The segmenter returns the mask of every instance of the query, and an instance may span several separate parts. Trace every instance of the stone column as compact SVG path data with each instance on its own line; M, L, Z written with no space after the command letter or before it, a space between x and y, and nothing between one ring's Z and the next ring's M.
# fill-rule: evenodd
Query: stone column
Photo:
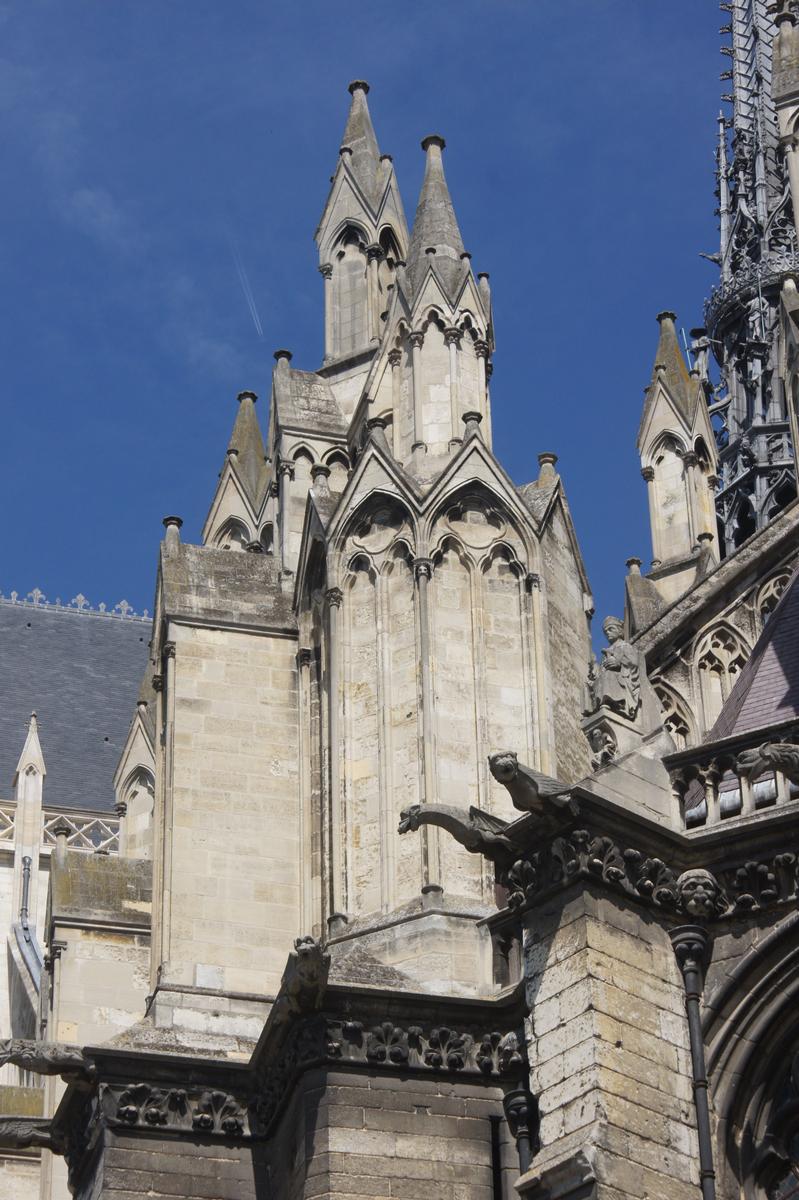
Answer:
M641 474L647 485L648 502L653 554L654 559L661 559L661 542L655 488L655 475L654 468L650 466L641 468Z
M444 339L449 351L450 383L451 429L450 448L459 445L462 440L460 436L459 401L458 354L462 333L457 327L448 327L444 332Z
M487 341L481 339L476 341L474 347L478 365L478 403L484 415L487 411L487 383L488 377L487 364L489 349Z
M174 814L173 805L174 757L175 675L175 661L176 649L174 641L167 641L163 648L163 709L164 715L163 738L164 785L163 792L164 804L163 827L164 831L163 850L163 881L161 911L162 938L161 943L161 967L169 962L171 955L171 919L172 865L172 849Z
M334 357L333 346L334 333L333 320L334 320L332 286L333 265L329 263L320 265L319 270L323 277L324 281L325 340L325 353L324 357L325 363Z
M284 460L278 467L279 485L279 500L281 564L284 571L290 570L289 564L289 536L290 532L289 495L289 484L294 476L293 464Z
M393 432L393 450L394 456L397 460L401 460L401 448L400 441L401 429L400 412L401 390L401 373L400 369L402 358L402 352L398 347L390 350L387 357L391 368L392 400L393 418L392 426Z
M367 260L367 298L369 319L368 326L368 333L372 342L379 340L380 326L379 299L380 295L379 276L379 263L383 256L383 249L379 244L375 243L368 246L366 250Z
M153 814L153 884L150 991L154 992L158 982L160 965L163 959L162 897L164 885L165 793L166 786L162 737L164 725L164 675L159 671L152 674L152 685L156 696L155 731L155 780Z
M430 804L437 802L435 774L433 711L434 701L431 667L432 651L430 631L429 586L432 574L432 561L427 558L416 558L413 565L418 594L420 669L421 674L423 803ZM434 827L425 827L424 832L427 836L423 840L423 886L440 886L440 875L438 830Z
M328 924L331 928L336 923L346 919L344 908L344 869L340 775L340 742L341 734L340 711L341 703L340 670L341 653L340 646L340 610L343 598L342 590L334 586L326 591L325 598L328 617L328 645L327 650L328 684L328 779L330 838L331 843L329 868L330 874Z
M299 757L300 806L301 883L300 900L300 929L310 931L318 925L313 909L312 893L313 859L310 766L310 668L313 654L310 648L302 647L297 652L298 681L299 733L298 739Z
M696 484L697 456L695 452L689 451L683 455L683 474L687 496L687 506L689 521L689 536L692 547L694 545L699 533L703 531L700 527L700 515L697 510L697 489Z
M426 451L426 444L424 440L424 419L421 356L420 350L424 340L424 331L414 331L408 336L412 351L413 414L414 418L414 435L412 450L419 449Z

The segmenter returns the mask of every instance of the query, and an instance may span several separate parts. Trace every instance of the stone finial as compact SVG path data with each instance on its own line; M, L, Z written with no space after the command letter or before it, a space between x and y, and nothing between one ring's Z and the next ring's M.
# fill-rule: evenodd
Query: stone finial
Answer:
M368 82L360 79L352 80L348 85L348 92L352 95L354 95L356 91L362 91L366 96L370 90L370 86Z
M431 147L435 147L443 151L446 145L445 139L441 135L435 134L431 134L422 139L421 144L422 149L426 154Z
M641 575L641 569L642 560L639 558L634 556L627 559L625 564L628 569L628 573L631 575Z
M461 416L465 426L464 440L468 440L480 434L480 424L483 418L481 413L477 411L468 411Z
M245 390L238 393L237 399L240 404L243 400L248 400L254 403L257 401L258 397L255 392L249 390Z
M539 482L543 481L548 482L554 480L556 474L555 467L559 457L555 454L550 452L543 452L538 455L539 471Z
M59 864L63 864L65 860L67 851L67 840L69 835L74 831L63 817L55 826L52 832L55 838L55 856L56 860Z
M273 356L278 366L288 368L293 356L291 351L286 349L277 349Z
M657 314L656 319L661 325L665 320L676 321L677 317L676 313L670 310L663 310Z
M168 552L174 553L181 544L180 532L183 522L182 518L175 516L167 516L163 518L163 523L165 530L164 543Z

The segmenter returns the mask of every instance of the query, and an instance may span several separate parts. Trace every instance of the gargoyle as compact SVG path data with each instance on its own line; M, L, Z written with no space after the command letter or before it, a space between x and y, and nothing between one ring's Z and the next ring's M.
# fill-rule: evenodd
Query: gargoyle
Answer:
M4 1117L0 1119L0 1149L25 1149L30 1147L45 1148L57 1154L64 1154L64 1143L62 1138L55 1133L49 1119L41 1118Z
M472 805L468 810L454 806L434 804L430 805L416 804L402 810L398 830L400 834L417 830L423 825L434 825L444 829L470 852L479 853L494 861L512 855L516 852L511 841L504 833L509 823Z
M319 942L309 936L296 938L285 968L276 1002L273 1009L273 1021L288 1019L291 1015L316 1011L320 1006L327 985L330 963L330 955Z
M737 758L736 765L741 773L755 780L762 774L769 771L778 771L792 783L799 785L799 745L783 742L765 743L756 748L742 752Z
M540 816L552 815L553 808L563 815L578 815L579 807L569 794L569 789L556 781L520 763L514 751L502 751L489 756L489 766L493 777L505 787L515 808L522 812L530 812Z
M51 1043L29 1039L12 1039L0 1040L0 1067L10 1063L35 1074L48 1075L60 1075L67 1079L91 1079L95 1072L94 1063L85 1056L81 1048L77 1046L58 1043Z

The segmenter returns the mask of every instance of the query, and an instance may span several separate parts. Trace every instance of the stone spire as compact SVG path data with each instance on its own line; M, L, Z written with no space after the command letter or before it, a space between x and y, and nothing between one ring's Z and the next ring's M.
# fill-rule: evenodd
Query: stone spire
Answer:
M767 0L729 0L720 6L731 18L721 32L730 35L732 43L721 48L731 64L721 77L732 80L732 90L722 98L732 105L732 118L720 122L717 173L721 243L718 257L722 279L705 306L707 331L720 369L720 385L710 399L717 421L720 473L717 507L727 554L753 532L764 527L796 490L793 457L778 372L779 288L785 273L799 269L796 234L784 160L780 152L780 130L772 83L775 26ZM728 129L732 132L728 154Z
M378 177L380 170L380 153L367 102L369 84L362 80L354 80L349 85L348 89L352 97L350 109L341 144L341 153L348 153L350 168L354 177L370 201L374 202L376 194Z
M261 431L255 410L256 394L250 391L244 391L238 394L239 407L229 443L227 453L234 456L239 477L247 488L251 502L257 504L265 470L264 445Z
M443 136L431 135L422 140L421 146L426 153L425 174L411 234L408 256L408 268L414 288L418 289L428 264L432 260L435 269L450 293L463 272L464 246L444 172L442 154L445 144Z
M690 431L698 390L697 383L689 373L679 341L675 323L676 313L669 311L663 311L656 315L660 328L652 379L652 385L656 384L658 380L662 381L686 426ZM655 387L651 386L647 389L647 400L651 397Z

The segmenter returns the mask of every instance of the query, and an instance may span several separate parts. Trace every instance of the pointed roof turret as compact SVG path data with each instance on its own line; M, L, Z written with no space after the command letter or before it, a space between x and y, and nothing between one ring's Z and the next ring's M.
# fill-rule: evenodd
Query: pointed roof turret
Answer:
M422 140L421 145L426 154L425 174L411 234L408 256L408 269L414 289L418 288L429 260L433 259L434 267L450 292L462 273L462 258L464 246L444 172L442 154L445 144L444 138L438 135L430 135Z
M23 748L16 766L14 777L14 783L32 765L42 776L46 775L46 770L38 732L38 722L36 712L32 712L30 716L27 733Z
M349 165L353 175L369 200L375 202L376 186L380 165L380 153L366 98L369 91L369 84L362 80L354 80L349 85L348 89L352 97L350 109L341 144L341 152L349 151Z
M263 439L255 409L256 393L249 391L244 391L238 394L239 407L228 447L228 454L234 453L239 476L248 489L250 501L257 506L265 469L265 459Z

